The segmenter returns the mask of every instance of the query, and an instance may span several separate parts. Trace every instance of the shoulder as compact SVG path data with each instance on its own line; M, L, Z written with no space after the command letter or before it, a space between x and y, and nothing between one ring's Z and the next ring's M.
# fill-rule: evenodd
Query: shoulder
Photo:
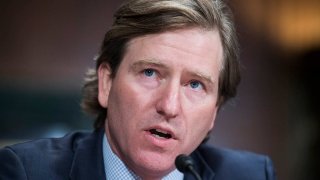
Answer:
M86 146L90 146L90 144L94 144L94 139L99 139L93 137L98 136L94 133L82 132L74 132L67 135L61 138L51 138L41 139L13 145L0 149L0 179L26 179L24 177L28 176L30 179L34 174L34 177L38 177L37 175L41 174L44 176L41 178L53 176L59 179L58 175L66 176L68 174L72 164L74 153L80 148L84 145ZM84 143L83 141L88 141L88 143ZM56 178L50 177L54 179Z
M42 159L47 157L50 158L50 155L54 155L57 152L64 154L68 154L73 152L77 147L81 141L90 135L90 133L86 132L75 132L67 134L63 137L59 138L47 138L35 140L30 141L13 145L3 148L11 151L17 155L21 157L27 156L29 158L33 156L37 159L37 158L41 158Z
M202 145L198 148L198 152L202 155L206 157L208 157L207 160L208 162L213 161L217 164L217 162L222 163L243 164L245 162L249 162L254 163L252 162L260 163L264 161L267 157L264 155L262 155L246 151L229 149L225 148L221 148L208 145Z
M238 177L235 179L275 179L275 175L273 167L272 162L268 156L254 153L246 151L242 151L216 147L208 145L202 145L195 151L195 155L198 160L202 161L206 164L215 172L216 176L220 176L225 178L228 177L233 177L231 178Z

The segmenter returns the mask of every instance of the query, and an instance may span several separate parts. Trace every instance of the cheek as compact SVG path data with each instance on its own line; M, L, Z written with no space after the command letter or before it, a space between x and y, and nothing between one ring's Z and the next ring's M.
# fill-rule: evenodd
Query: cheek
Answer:
M121 151L125 151L129 149L130 140L134 135L137 125L134 121L136 114L136 107L134 104L134 94L126 87L123 84L115 83L111 89L109 98L108 107L108 111L107 116L108 114L107 122L109 131L114 143L117 147L121 147Z
M193 106L198 108L193 108L192 110L188 111L188 115L187 116L189 120L188 129L189 142L194 144L196 148L202 141L206 136L208 132L212 129L215 119L217 108L214 103L209 105L205 107L199 106Z
M132 113L132 109L134 106L134 102L133 97L134 99L134 94L123 84L114 84L110 91L109 101L108 104L109 104L108 111L111 113L107 113L114 119L117 119L118 122L115 123L121 123L121 121L126 121L128 116Z
M136 120L137 119L141 119L142 114L141 114L147 106L146 107L148 94L149 93L143 92L139 88L135 87L136 85L132 82L130 82L123 80L119 81L117 81L111 89L110 94L109 102L110 106L109 110L111 111L110 115L112 114L113 118L117 118L118 123L122 122L123 123L130 124L133 126L137 125L138 122L131 122ZM139 116L141 118L136 118Z
M201 143L204 140L211 128L209 126L211 125L212 121L205 123L204 122L200 123L198 122L193 124L193 125L189 131L188 134L189 137L187 141L188 142L187 146L188 152L186 153L190 153L196 149Z
M216 103L217 99L216 95L208 95L206 96L200 100L196 99L197 100L192 99L192 100L189 99L184 102L186 104L185 107L186 110L184 112L186 113L186 117L190 117L191 119L190 120L192 124L196 125L196 127L205 127L209 129L211 129L211 127L214 121L216 115L217 109Z
M212 116L201 116L203 117L198 117L192 121L190 129L191 128L192 129L194 136L204 136L212 129L214 121L214 117Z

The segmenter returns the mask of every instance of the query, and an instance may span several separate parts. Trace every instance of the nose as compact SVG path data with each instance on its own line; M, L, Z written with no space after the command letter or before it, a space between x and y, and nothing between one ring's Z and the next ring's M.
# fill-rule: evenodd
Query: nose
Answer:
M168 120L177 117L181 110L180 89L180 87L177 82L177 85L175 85L172 83L173 84L168 84L168 85L162 88L161 92L159 92L159 98L157 102L156 107L157 112L163 116Z

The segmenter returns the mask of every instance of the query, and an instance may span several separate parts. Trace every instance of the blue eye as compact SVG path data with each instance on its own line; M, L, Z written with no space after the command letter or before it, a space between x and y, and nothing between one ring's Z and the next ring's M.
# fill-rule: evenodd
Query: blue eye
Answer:
M190 86L192 89L196 89L203 88L201 83L198 81L192 81L190 82Z
M144 72L145 75L149 77L152 77L155 73L156 72L152 69L145 69Z

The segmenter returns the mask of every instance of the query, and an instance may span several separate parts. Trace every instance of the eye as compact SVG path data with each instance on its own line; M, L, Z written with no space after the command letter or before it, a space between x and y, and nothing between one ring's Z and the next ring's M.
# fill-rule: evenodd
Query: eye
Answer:
M155 70L151 69L145 69L144 71L144 75L148 77L151 77L155 75Z
M190 87L193 89L203 89L203 86L201 82L197 81L193 80L195 81L191 81L190 83Z

